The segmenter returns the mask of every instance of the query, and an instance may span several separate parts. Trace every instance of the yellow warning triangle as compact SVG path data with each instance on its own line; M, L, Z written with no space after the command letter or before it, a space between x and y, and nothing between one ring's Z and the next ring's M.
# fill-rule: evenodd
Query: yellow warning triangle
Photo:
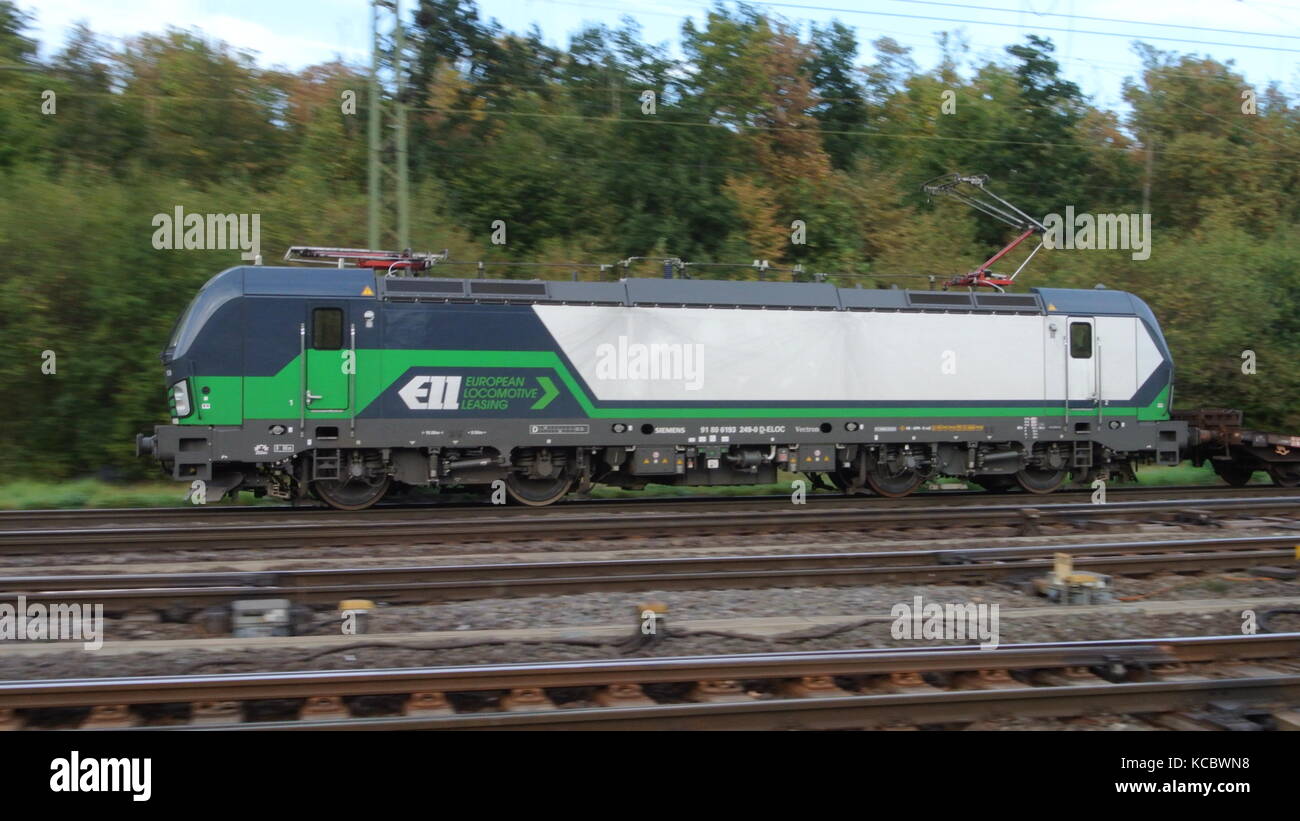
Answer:
M361 293L362 296L373 296L374 292L370 286L366 286Z

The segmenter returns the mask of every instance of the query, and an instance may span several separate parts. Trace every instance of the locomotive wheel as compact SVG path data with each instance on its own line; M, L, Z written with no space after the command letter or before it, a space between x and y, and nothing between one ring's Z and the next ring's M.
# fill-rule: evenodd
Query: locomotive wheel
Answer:
M869 487L879 495L891 498L899 498L907 495L914 491L922 482L922 476L916 471L908 468L894 474L886 465L879 465L867 471L866 480Z
M1213 461L1212 465L1217 475L1232 487L1243 487L1247 485L1253 476L1254 470L1249 467L1235 464L1231 462ZM1272 476L1272 470L1269 475Z
M573 482L572 477L564 476L556 478L532 479L521 476L517 473L512 472L506 475L505 484L508 495L518 503L530 506L545 506L553 503L567 494Z
M1007 492L1016 485L1015 477L1008 475L995 475L976 476L971 478L971 481L991 493L1000 493Z
M319 498L333 508L352 511L366 509L384 497L390 486L390 479L386 477L376 484L371 484L363 478L350 477L345 479L317 480L311 484L313 490Z
M1040 494L1048 494L1058 489L1068 476L1068 471L1064 469L1057 470L1028 467L1017 472L1015 480L1022 488L1031 493Z
M1274 485L1288 488L1300 486L1300 466L1280 465L1268 467L1268 473L1272 480Z

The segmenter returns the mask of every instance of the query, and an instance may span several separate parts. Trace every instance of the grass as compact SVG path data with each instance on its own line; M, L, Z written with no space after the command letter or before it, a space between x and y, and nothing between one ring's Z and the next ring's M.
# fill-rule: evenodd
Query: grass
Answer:
M120 508L125 507L174 507L187 504L184 498L189 486L183 483L166 481L129 483L110 483L95 479L80 479L61 482L27 481L0 484L0 509ZM238 503L247 504L254 502L250 494L241 494Z
M1139 468L1137 472L1138 484L1145 486L1196 485L1226 485L1207 464L1199 468L1192 467L1191 462L1184 462L1177 466L1150 466ZM1269 485L1271 481L1265 472L1255 472L1251 483Z
M187 504L184 497L188 488L184 483L164 481L128 483L110 483L95 479L80 479L64 482L15 482L0 484L0 509L118 508L123 507L175 507ZM797 474L781 472L779 482L770 484L703 487L691 487L651 484L639 491L600 486L591 489L591 497L608 499L649 497L785 495L792 492L792 482L801 477ZM1195 469L1187 462L1175 467L1145 467L1137 470L1138 483L1143 486L1222 485L1221 481L1208 466ZM242 504L274 504L276 500L255 500L249 493L241 493L235 501L224 501L221 505ZM1252 481L1258 484L1270 484L1266 473L1257 472ZM944 486L963 486L959 480L943 479ZM815 491L810 485L805 489L810 493Z

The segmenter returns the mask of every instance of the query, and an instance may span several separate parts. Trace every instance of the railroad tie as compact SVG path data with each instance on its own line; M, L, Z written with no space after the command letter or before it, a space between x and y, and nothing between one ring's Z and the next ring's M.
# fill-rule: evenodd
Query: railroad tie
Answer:
M451 715L453 711L445 695L439 692L421 692L411 694L404 704L404 714L410 716L422 716Z
M957 672L952 679L953 689L968 690L1018 689L1024 686L1013 678L1009 670L999 669L983 669L979 670Z
M1041 531L1040 527L1041 511L1034 508L1025 508L1020 511L1020 522L1018 535L1023 536L1035 536L1040 535Z
M543 689L539 688L515 688L500 700L500 710L508 712L546 710L552 710L557 709L556 705L548 698Z
M98 705L93 707L90 713L81 724L81 729L110 728L126 728L136 726L139 722L138 718L132 713L127 705L120 704L118 705Z
M1259 677L1284 675L1284 672L1274 667L1238 660L1225 660L1219 663L1222 670L1230 676L1235 677Z
M1046 686L1086 686L1100 683L1100 678L1090 668L1083 666L1069 666L1062 668L1039 670L1034 672L1030 678L1033 684Z
M889 674L888 680L884 685L884 691L894 693L933 693L937 689L927 682L919 672L894 672Z
M240 703L235 701L205 701L194 703L191 714L190 725L213 725L233 723L239 723L242 719L242 712Z
M300 715L302 720L312 720L336 718L346 718L350 717L349 711L342 698L335 696L316 696L308 699L302 708Z
M595 698L596 703L604 707L654 707L657 703L645 695L640 684L612 684L604 687L597 691Z
M813 698L842 697L852 695L836 685L833 678L829 676L805 676L797 679L787 679L780 682L779 691L782 696L790 698Z
M1273 713L1278 731L1300 731L1300 710L1278 710Z
M1182 662L1172 662L1152 665L1149 670L1154 678L1165 681L1187 681L1199 679L1204 677L1192 672L1187 664Z
M1148 716L1144 719L1149 723L1162 728L1177 731L1211 731L1216 729L1208 724L1195 719L1185 712L1176 713L1158 714Z
M738 681L732 680L707 680L697 682L688 695L691 701L711 703L750 701L750 697L745 694Z

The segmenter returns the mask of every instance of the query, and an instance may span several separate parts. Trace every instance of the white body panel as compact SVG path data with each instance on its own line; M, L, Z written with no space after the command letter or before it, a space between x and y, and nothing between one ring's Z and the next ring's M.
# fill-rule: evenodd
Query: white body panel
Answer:
M533 305L534 310L599 401L892 401L922 403L933 401L1064 403L1065 361L1068 350L1067 317L984 313L963 314ZM1147 334L1135 317L1107 317L1097 320L1106 358L1103 365L1105 399L1128 400L1161 361ZM1085 399L1096 393L1095 379L1080 396L1071 378L1071 396ZM1144 341L1152 356L1135 356Z
M1099 358L1101 397L1107 401L1132 397L1140 386L1138 370L1138 358L1135 354L1145 341L1151 352L1155 351L1148 335L1134 318L1101 316L1095 318L1096 337L1100 347Z

